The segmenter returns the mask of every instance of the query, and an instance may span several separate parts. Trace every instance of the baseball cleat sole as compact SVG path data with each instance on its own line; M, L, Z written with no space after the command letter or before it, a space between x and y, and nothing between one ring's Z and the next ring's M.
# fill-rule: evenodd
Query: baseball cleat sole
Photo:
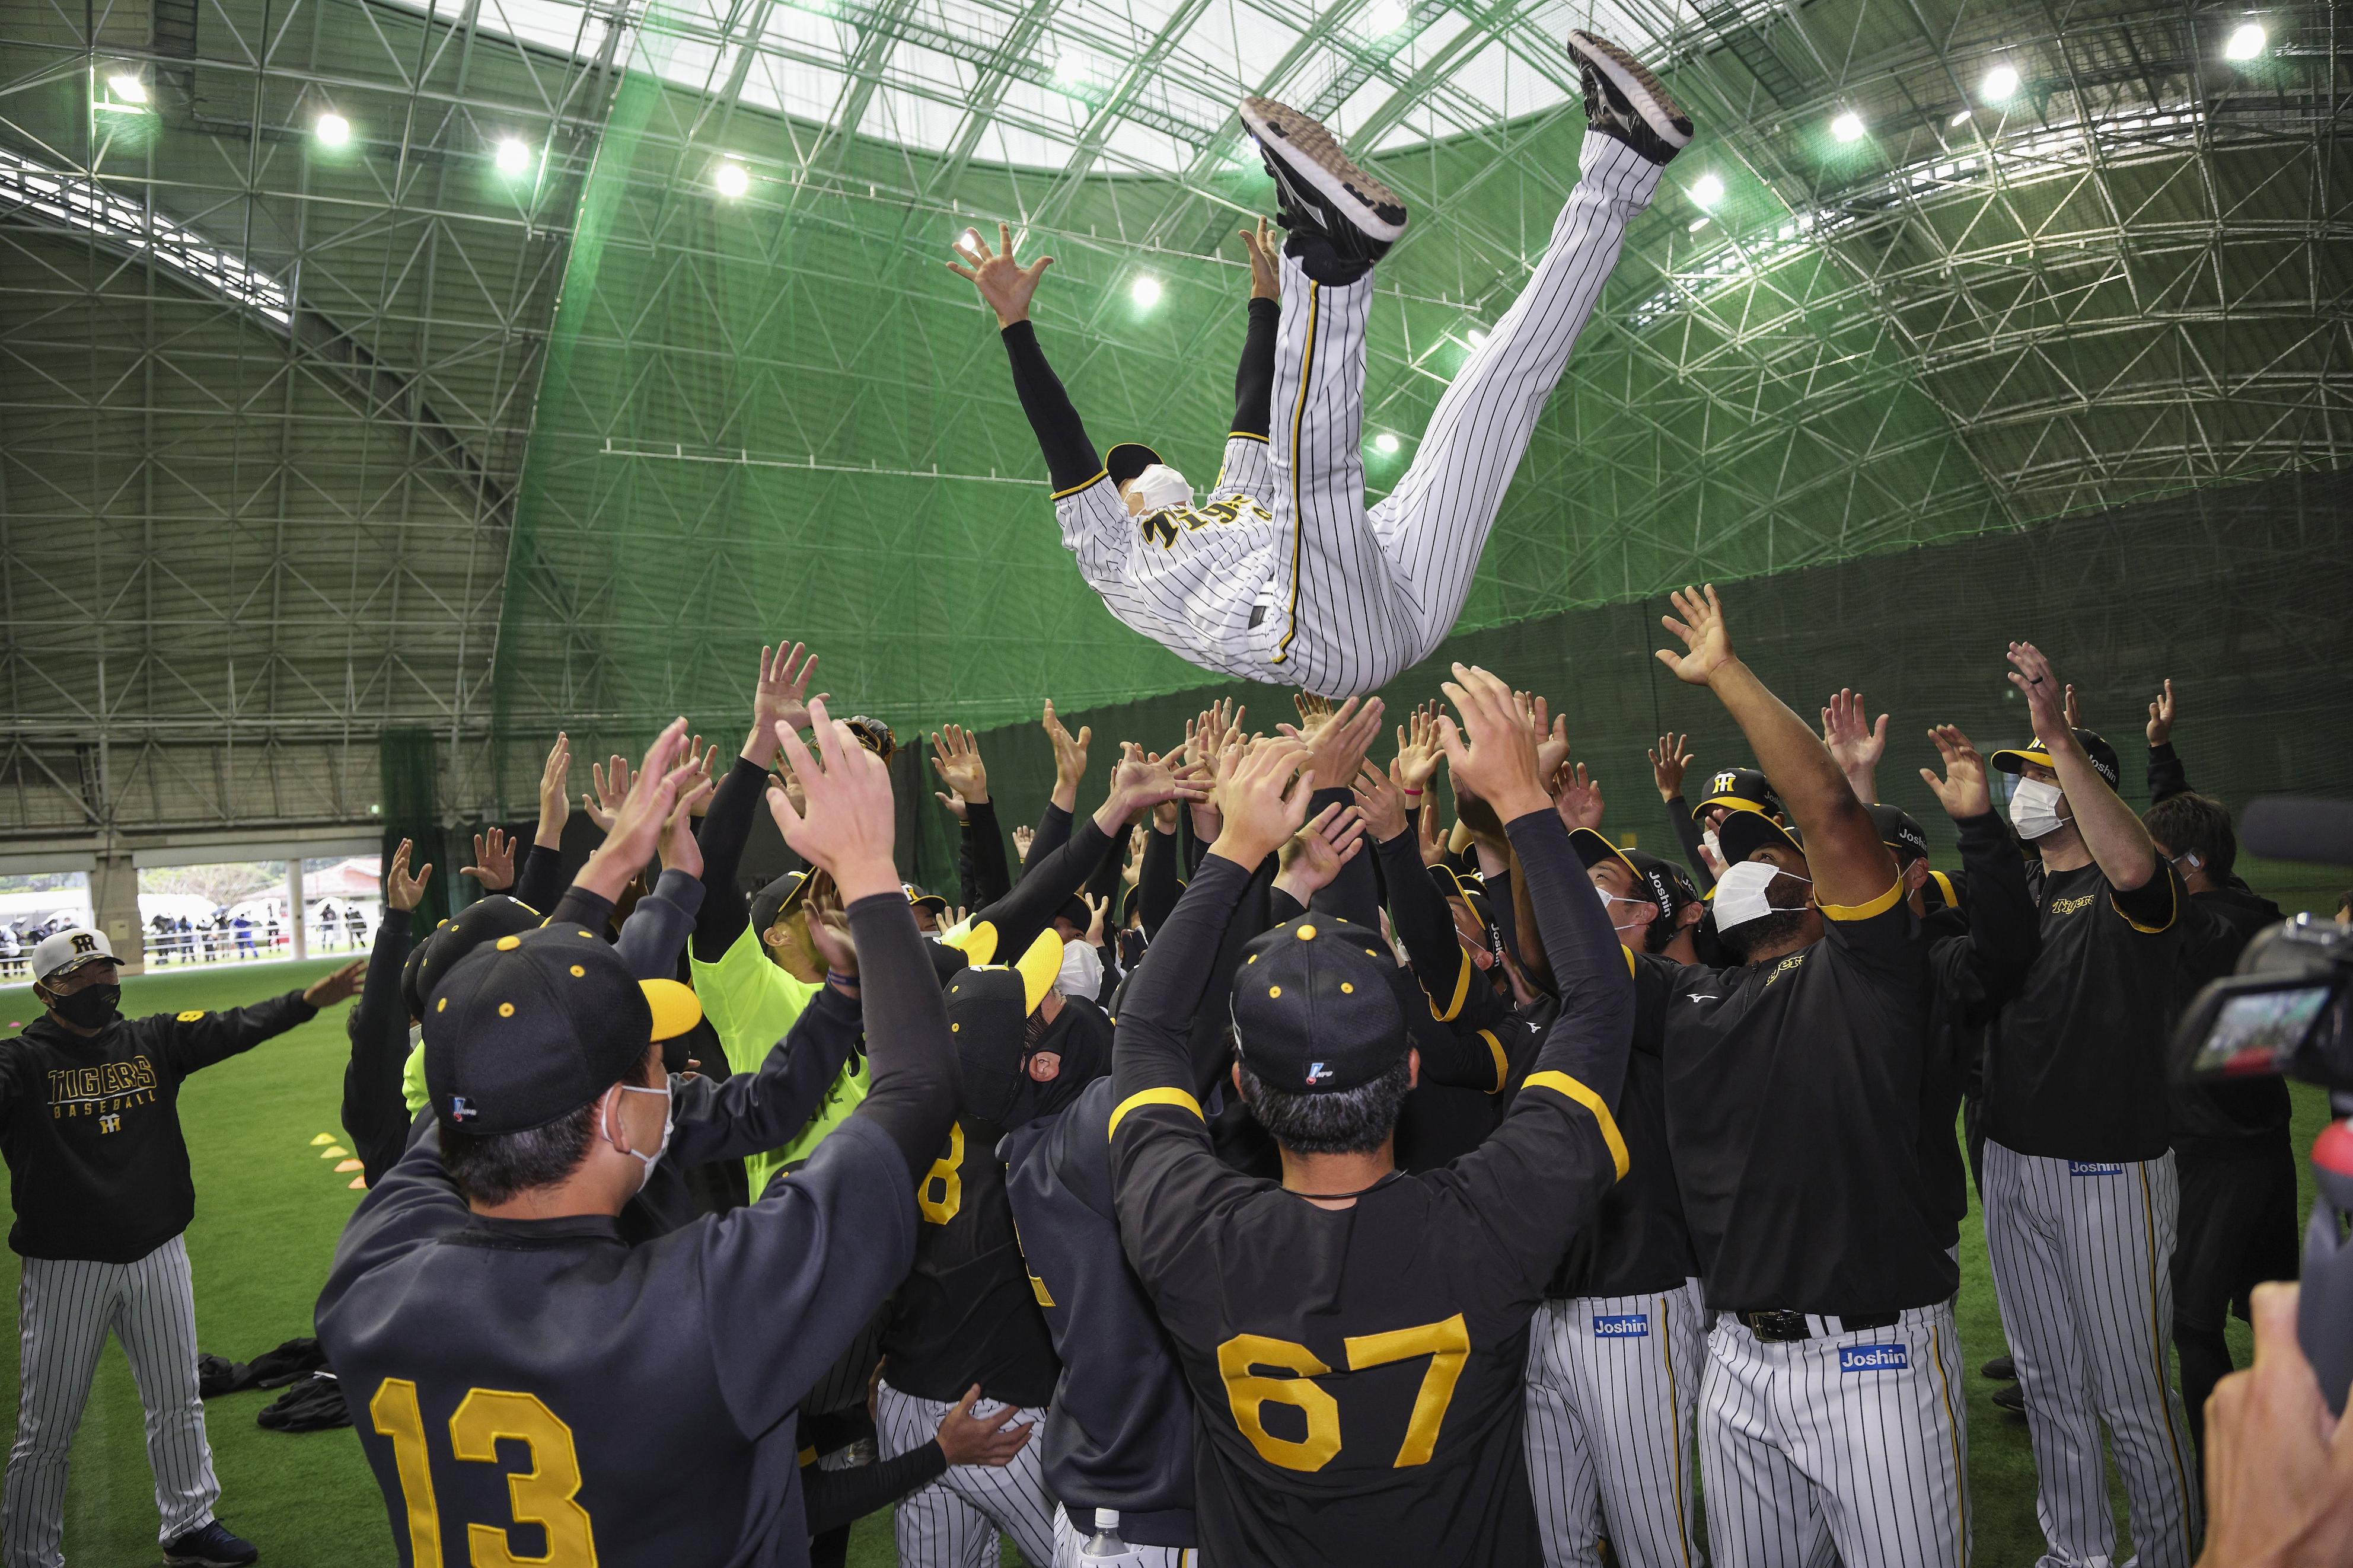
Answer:
M1693 124L1655 76L1630 54L1607 38L1581 30L1571 30L1567 36L1567 47L1577 58L1606 79L1665 146L1677 151L1689 144L1693 134Z
M1384 247L1396 242L1405 233L1409 213L1401 197L1350 159L1324 124L1274 100L1252 97L1242 101L1239 111L1243 123L1266 155L1278 161L1295 181L1305 184L1323 203Z

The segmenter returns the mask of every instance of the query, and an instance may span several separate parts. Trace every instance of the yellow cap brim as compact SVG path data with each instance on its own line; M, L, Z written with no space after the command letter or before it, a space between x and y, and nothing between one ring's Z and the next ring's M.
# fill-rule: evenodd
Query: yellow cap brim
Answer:
M1058 978L1062 962L1064 943L1057 932L1050 928L1039 936L1014 967L1023 980L1025 997L1025 1016L1036 1012Z
M1744 796L1725 795L1705 798L1693 808L1694 820L1710 806L1721 805L1733 810L1755 812L1765 815L1762 805Z
M672 980L655 979L638 982L651 1012L652 1021L649 1041L659 1042L685 1034L702 1019L703 1014L698 996L689 986Z
M1996 750L1988 759L1997 770L2011 773L2021 773L2025 764L2031 763L2047 768L2054 768L2051 758L2046 749L2031 747L2021 749L2014 748Z

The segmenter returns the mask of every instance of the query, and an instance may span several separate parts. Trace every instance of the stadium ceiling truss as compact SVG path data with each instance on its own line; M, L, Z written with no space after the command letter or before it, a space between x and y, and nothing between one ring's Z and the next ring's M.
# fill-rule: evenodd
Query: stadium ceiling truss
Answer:
M1559 132L1580 118L1564 30L1590 25L1670 65L1704 133L1641 224L1556 408L1565 438L1525 481L1626 499L1546 568L1497 589L1489 620L1655 587L1602 569L1634 547L1688 560L1728 550L1771 571L1920 538L1923 507L1950 513L1947 532L2018 526L2193 486L2353 459L2353 163L2344 152L2353 50L2342 6L1936 0L25 0L0 20L0 592L9 731L0 747L0 840L67 839L137 825L193 830L360 824L375 805L378 732L408 730L446 749L442 805L453 821L503 804L486 758L502 604L564 624L581 666L533 692L552 709L593 689L603 603L517 557L512 526L575 225L630 79L659 80L662 102L630 124L637 197L664 209L711 204L718 164L741 164L746 206L828 222L845 195L898 210L896 227L864 240L932 263L955 227L988 217L967 190L1010 191L1022 235L1102 269L1213 257L1248 208L1236 99L1263 91L1331 119L1415 204L1415 229L1382 276L1404 331L1376 351L1370 424L1428 405L1472 331L1519 287L1567 184ZM638 458L924 469L921 442L853 456L743 444L637 451ZM995 375L987 342L944 341L915 366L843 342L821 351L855 377ZM690 260L695 226L655 214L642 233ZM2269 33L2257 58L2226 60L2225 38L2253 14ZM1083 329L1093 346L1119 334L1109 288ZM2019 79L1998 103L1981 84L1997 63ZM349 144L322 144L320 115L342 116Z

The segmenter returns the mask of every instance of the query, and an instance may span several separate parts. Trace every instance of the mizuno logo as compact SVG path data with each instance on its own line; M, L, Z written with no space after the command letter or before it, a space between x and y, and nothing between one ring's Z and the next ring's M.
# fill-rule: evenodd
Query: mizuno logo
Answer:
M1593 1332L1595 1338L1646 1338L1649 1332L1647 1314L1638 1314L1598 1315L1593 1319Z
M1862 1345L1841 1348L1840 1352L1840 1371L1843 1373L1908 1370L1908 1346L1901 1342Z
M2124 1167L2121 1163L2076 1161L2070 1160L2069 1164L2070 1175L2076 1177L2117 1175L2123 1173Z
M1720 999L1719 995L1715 994L1689 994L1686 999L1696 1002L1711 1001Z

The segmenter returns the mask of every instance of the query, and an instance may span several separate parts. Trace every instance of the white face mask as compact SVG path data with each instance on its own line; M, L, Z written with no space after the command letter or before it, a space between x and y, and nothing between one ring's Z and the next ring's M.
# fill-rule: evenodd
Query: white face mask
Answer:
M1767 898L1767 890L1777 877L1786 876L1810 886L1810 879L1783 871L1767 861L1745 861L1729 867L1717 883L1713 906L1718 931L1727 931L1778 911Z
M1710 858L1718 863L1722 863L1723 858L1719 838L1715 829L1712 826L1703 831L1703 842Z
M1144 510L1146 514L1167 508L1190 507L1193 492L1188 482L1179 471L1166 464L1152 464L1142 471L1133 482L1134 492L1142 501Z
M1632 908L1644 900L1621 898L1609 893L1599 883L1591 884L1598 899L1604 904L1605 914L1622 941L1626 939L1627 933L1642 930L1644 921L1620 921L1618 917L1619 907Z
M642 1163L638 1191L641 1191L666 1151L673 1130L675 1114L674 1097L667 1081L662 1089L655 1089L623 1084L618 1086L625 1093L658 1095L665 1100L665 1116L661 1143L653 1153L648 1154L634 1149L625 1151ZM600 1129L609 1143L614 1141L610 1126L600 1118Z
M1065 944L1054 989L1061 994L1092 1000L1100 994L1103 976L1102 958L1093 945L1082 941L1075 941Z
M2056 831L2066 824L2056 808L2064 798L2063 791L2050 782L2021 777L2012 788L2010 808L2012 823L2023 838L2029 841L2038 840Z

